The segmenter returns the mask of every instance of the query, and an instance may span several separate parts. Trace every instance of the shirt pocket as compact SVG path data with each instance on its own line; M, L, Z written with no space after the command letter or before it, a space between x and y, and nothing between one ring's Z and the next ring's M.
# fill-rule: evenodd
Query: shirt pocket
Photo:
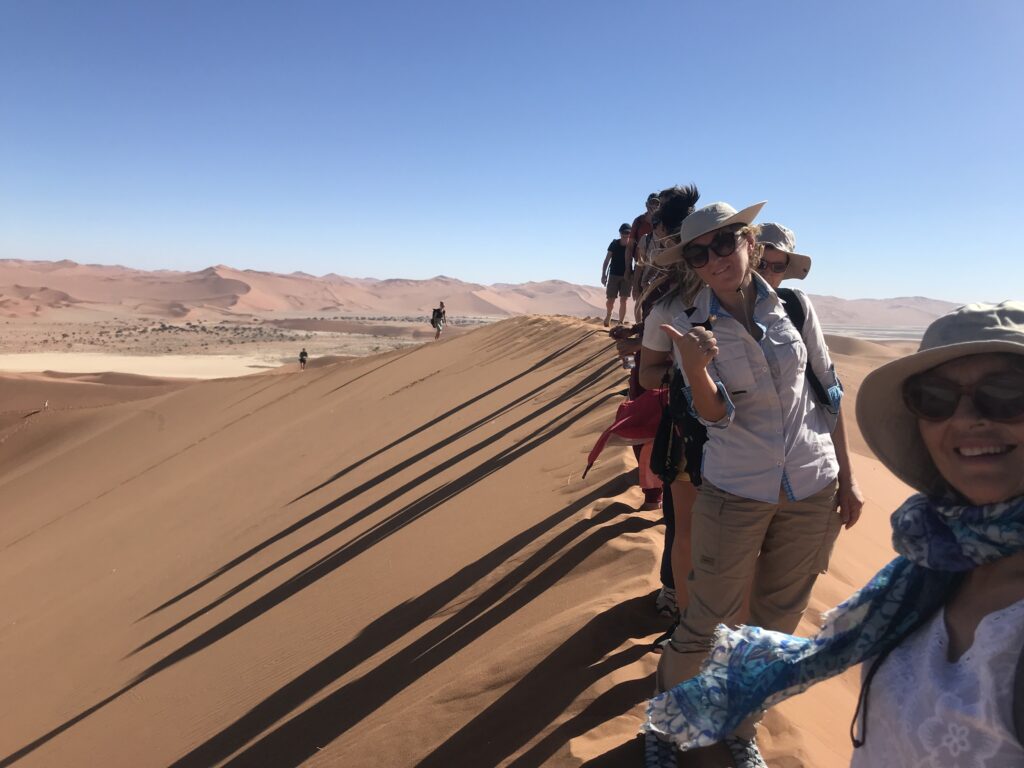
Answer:
M780 381L797 382L804 373L807 362L807 350L802 338L798 331L789 323L777 322L766 333L767 341L771 346L775 364L778 368Z
M715 368L722 383L731 397L751 393L755 387L754 375L747 355L742 345L730 346L724 348L720 347L719 352L714 361Z

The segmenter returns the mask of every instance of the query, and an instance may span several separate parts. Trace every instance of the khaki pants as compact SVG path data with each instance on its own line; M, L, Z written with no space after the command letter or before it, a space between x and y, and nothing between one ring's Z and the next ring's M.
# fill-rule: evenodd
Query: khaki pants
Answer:
M711 644L715 628L739 611L749 588L750 592L750 625L791 634L796 628L807 605L818 574L825 571L842 523L836 510L836 481L807 499L792 502L783 497L776 504L750 500L723 491L704 480L693 509L692 532L692 568L687 582L688 602L669 645L665 646L657 676L658 690L665 690L697 674ZM753 736L753 719L737 730L737 734L748 739Z

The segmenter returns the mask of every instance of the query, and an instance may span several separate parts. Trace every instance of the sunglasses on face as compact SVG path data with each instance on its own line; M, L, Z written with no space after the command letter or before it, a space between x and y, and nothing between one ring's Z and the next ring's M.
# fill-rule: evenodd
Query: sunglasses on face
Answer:
M698 269L707 265L709 261L711 252L722 258L732 255L736 250L740 238L738 228L729 230L722 230L715 234L711 242L705 245L687 244L682 251L682 257L691 268Z
M783 262L770 262L762 257L757 267L757 271L762 272L772 272L778 274L785 272L789 265L789 258L788 255Z
M924 374L907 379L903 389L903 398L907 407L915 416L930 421L943 421L953 417L963 396L968 395L971 399L975 412L980 416L991 421L1008 422L1024 418L1024 373L1012 371L1001 371L984 376L973 385L963 386L934 375Z

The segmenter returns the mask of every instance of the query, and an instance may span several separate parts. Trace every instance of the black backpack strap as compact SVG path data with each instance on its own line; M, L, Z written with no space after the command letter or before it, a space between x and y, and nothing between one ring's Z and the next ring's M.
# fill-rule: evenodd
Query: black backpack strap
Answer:
M803 340L803 330L806 317L804 308L795 291L788 288L780 288L775 291L782 302L786 314L797 329ZM827 392L814 372L808 358L808 363L805 367L806 377L818 401L823 405L831 405L831 400Z
M1013 723L1017 739L1020 744L1024 747L1024 649L1022 649L1017 662L1012 693L1013 697L1012 711L1013 715Z
M685 383L681 370L675 367L669 385L669 405L667 410L679 431L682 442L680 459L685 459L685 471L694 487L699 487L702 483L702 463L704 446L707 441L707 429L691 412L689 403L684 393ZM691 325L712 331L711 317L704 322ZM685 310L686 316L691 317L696 310L695 306Z
M789 288L778 288L776 292L783 304L785 310L790 319L796 327L801 336L803 335L803 329L806 317L804 308L795 291Z

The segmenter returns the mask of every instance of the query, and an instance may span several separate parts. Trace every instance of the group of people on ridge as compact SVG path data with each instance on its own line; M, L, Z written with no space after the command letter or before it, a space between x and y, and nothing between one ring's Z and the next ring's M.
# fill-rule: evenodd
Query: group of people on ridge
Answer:
M620 326L611 330L619 354L634 357L629 399L653 390L664 403L670 438L636 446L642 483L648 509L661 502L666 531L657 608L676 620L664 641L646 726L648 765L675 765L675 750L710 746L738 767L764 766L754 728L768 706L863 662L865 679L854 723L854 766L1024 766L1024 492L1024 302L965 306L931 324L917 353L872 371L861 386L856 415L866 442L889 469L919 492L892 514L895 560L826 618L820 633L810 639L793 636L842 528L856 525L864 503L848 455L841 384L813 305L802 291L781 287L782 281L807 277L812 259L797 252L794 233L778 223L755 224L763 202L738 210L723 202L697 209L698 190L688 185L649 195L644 213L609 246L604 269L609 324L618 299ZM635 300L635 325L624 328L626 296Z

